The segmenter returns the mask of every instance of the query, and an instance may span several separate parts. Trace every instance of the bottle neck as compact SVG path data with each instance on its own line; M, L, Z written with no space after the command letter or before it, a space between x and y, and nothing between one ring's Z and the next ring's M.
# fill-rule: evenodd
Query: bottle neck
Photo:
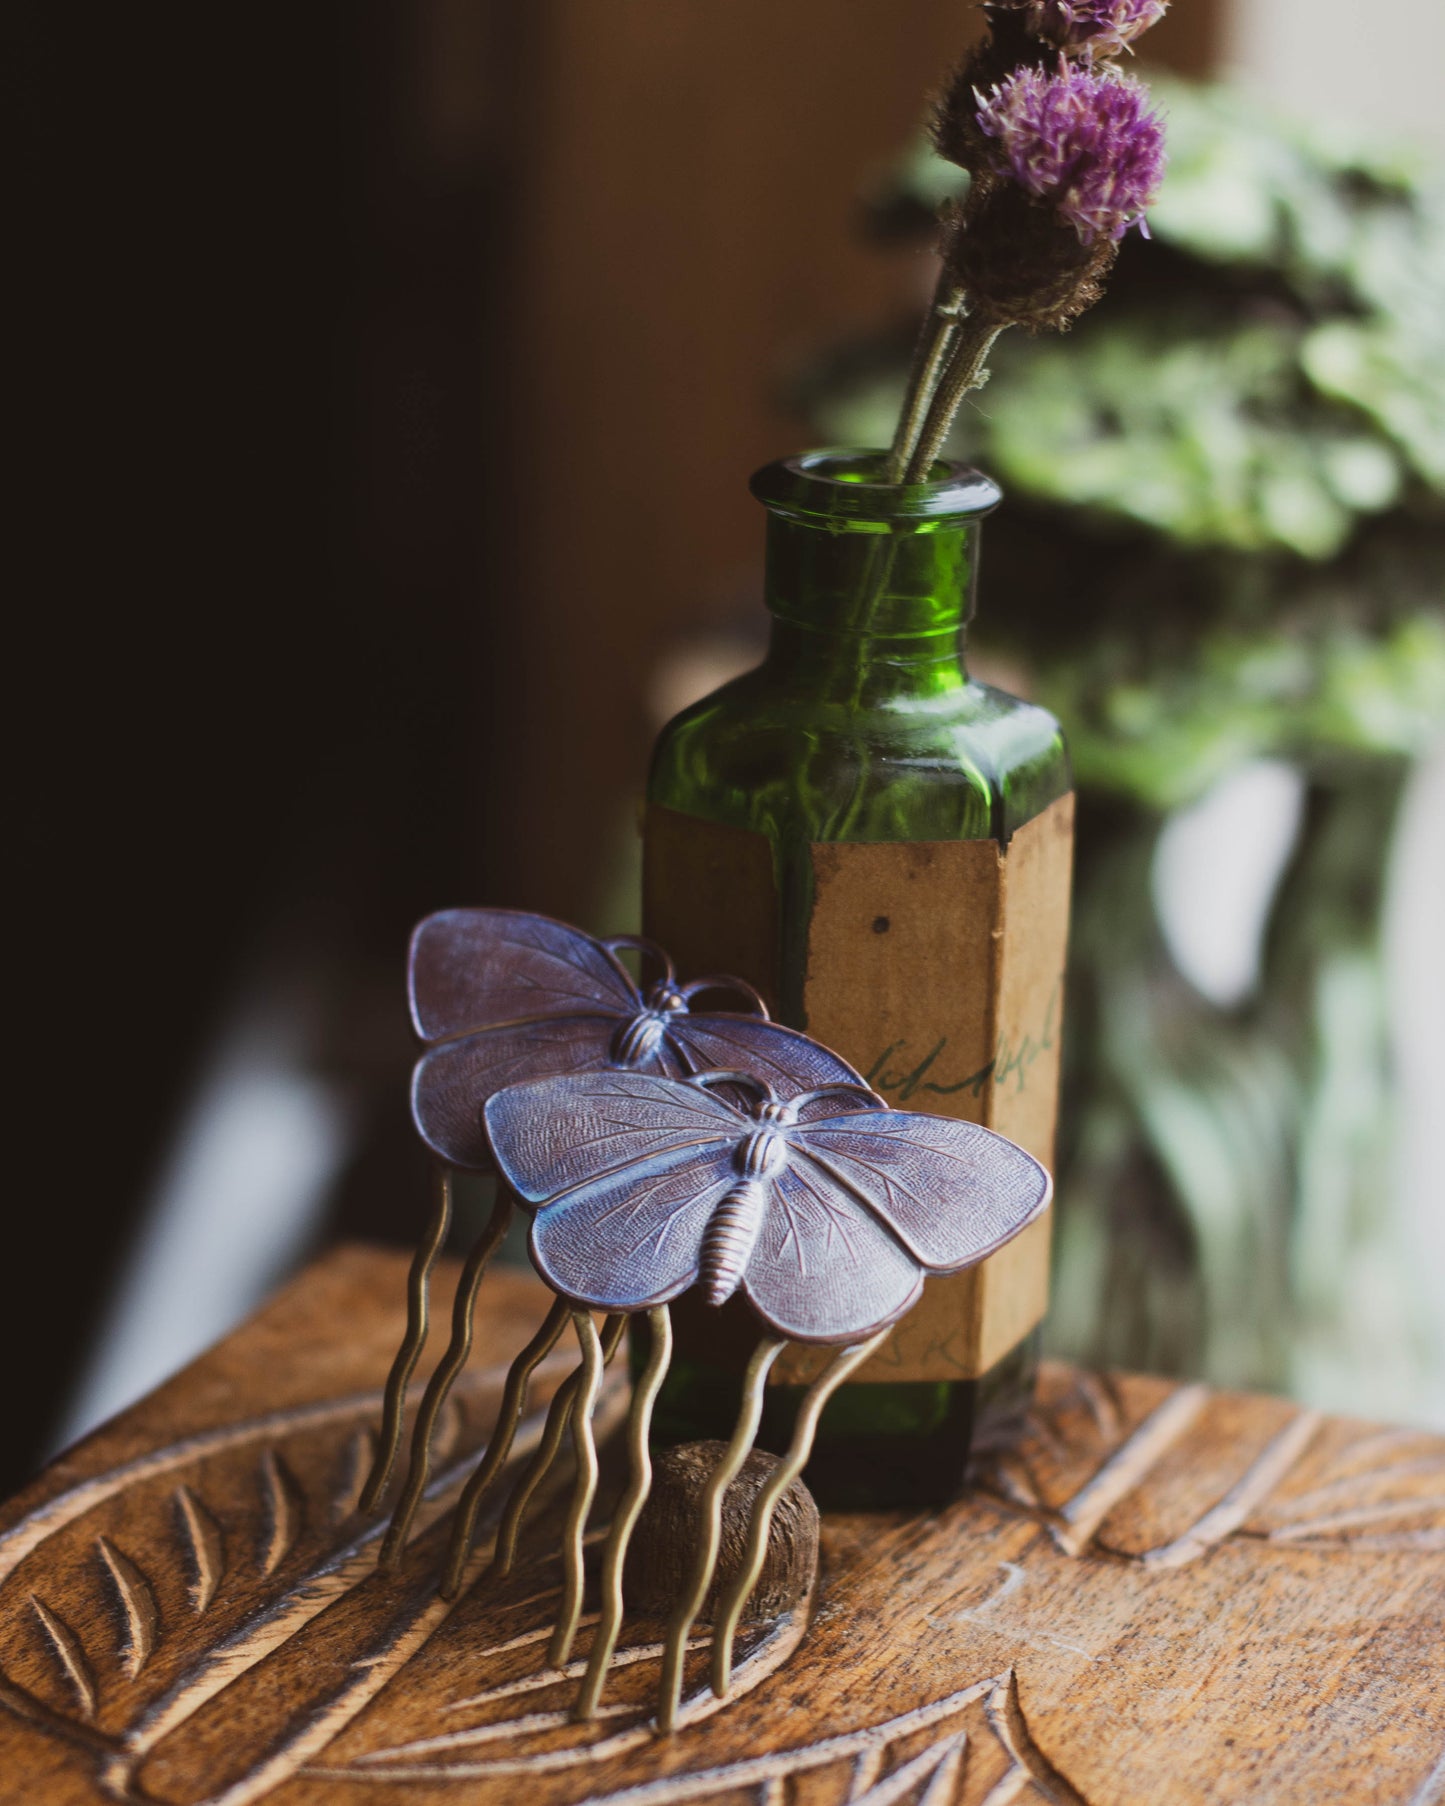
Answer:
M821 700L865 705L958 691L967 681L964 658L967 625L973 613L980 522L976 519L851 531L772 512L768 518L765 599L773 618L768 661L770 668Z

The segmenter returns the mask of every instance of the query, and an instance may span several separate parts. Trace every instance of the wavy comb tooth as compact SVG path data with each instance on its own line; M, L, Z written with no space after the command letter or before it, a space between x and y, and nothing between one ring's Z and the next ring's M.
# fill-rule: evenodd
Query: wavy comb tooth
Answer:
M454 1300L452 1338L426 1389L413 1434L407 1478L378 1557L380 1567L390 1567L399 1559L430 1474L432 1438L439 1413L470 1352L474 1304L482 1279L511 1222L514 1206L510 1191L500 1187L488 1224L468 1255Z
M585 1372L580 1365L560 1384L551 1402L537 1451L512 1492L498 1530L494 1555L485 1578L505 1579L515 1559L517 1545L527 1509L550 1470L561 1447ZM625 1332L628 1319L622 1312L607 1316L600 1335L603 1369L610 1362Z
M585 1571L584 1532L596 1491L599 1467L592 1423L603 1371L603 1349L592 1316L586 1311L573 1314L573 1323L582 1351L582 1364L577 1393L570 1415L576 1474L563 1540L563 1595L555 1631L548 1650L548 1660L553 1668L564 1668L569 1658L582 1608Z
M788 1452L769 1477L755 1501L741 1567L720 1603L715 1617L711 1672L712 1691L720 1699L727 1698L731 1676L733 1648L738 1622L762 1571L774 1510L787 1489L802 1472L811 1453L819 1418L830 1397L864 1361L881 1346L890 1332L888 1327L841 1351L809 1389L800 1408Z
M507 1374L497 1419L485 1451L459 1501L448 1546L441 1596L450 1601L460 1591L480 1509L512 1449L533 1373L562 1337L572 1313L565 1302L557 1299L535 1335L514 1360Z
M627 1433L629 1461L627 1486L616 1510L604 1552L601 1577L601 1610L588 1662L573 1713L576 1721L588 1721L596 1714L608 1668L619 1634L624 1610L623 1577L629 1543L638 1518L651 1490L652 1472L649 1444L652 1411L669 1367L672 1353L672 1330L670 1312L664 1304L649 1311L650 1346L647 1361L635 1387L629 1413Z
M674 1729L679 1702L689 1633L711 1585L719 1551L723 1502L726 1491L751 1451L762 1414L763 1393L768 1373L786 1342L769 1338L758 1343L746 1370L738 1419L728 1447L708 1480L699 1503L699 1531L692 1571L668 1625L659 1690L658 1728L665 1733Z
M358 1510L369 1515L375 1511L389 1482L401 1440L407 1386L426 1341L429 1327L429 1290L431 1274L450 1227L452 1212L452 1179L450 1167L439 1165L436 1170L435 1200L432 1218L413 1258L408 1277L407 1326L386 1382L378 1447L371 1471L358 1498Z

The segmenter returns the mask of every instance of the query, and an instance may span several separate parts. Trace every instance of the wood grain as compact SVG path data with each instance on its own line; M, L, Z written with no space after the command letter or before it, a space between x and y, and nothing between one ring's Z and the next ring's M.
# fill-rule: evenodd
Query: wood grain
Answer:
M662 1630L657 1620L628 1619L595 1725L574 1726L566 1716L591 1637L589 1613L566 1675L544 1666L558 1577L555 1503L504 1589L481 1588L485 1533L460 1600L441 1603L433 1586L449 1508L487 1431L502 1368L546 1307L535 1281L512 1271L487 1280L477 1343L417 1542L394 1575L374 1571L376 1527L354 1514L386 1365L400 1329L404 1260L346 1248L326 1258L186 1372L60 1459L0 1518L0 1792L41 1806L121 1800L184 1806L352 1806L353 1802L654 1806L693 1801L799 1806L1004 1806L1004 1802L1390 1802L1418 1806L1445 1799L1445 1439L1306 1412L1287 1402L1138 1377L1048 1369L1025 1437L981 1474L974 1495L945 1512L825 1518L822 1577L810 1608L750 1631L736 1698L721 1709L702 1688L707 1631L691 1653L682 1729L664 1742L649 1727ZM551 1362L533 1406L544 1403L567 1363ZM605 1415L616 1422L622 1387L615 1378Z

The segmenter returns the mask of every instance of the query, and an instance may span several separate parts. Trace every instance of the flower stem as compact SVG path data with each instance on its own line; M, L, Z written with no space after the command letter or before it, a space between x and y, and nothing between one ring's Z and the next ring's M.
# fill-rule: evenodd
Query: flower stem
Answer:
M939 454L960 404L967 393L981 386L987 378L985 363L994 343L1007 323L990 318L964 318L955 333L947 366L937 384L921 431L905 470L903 481L914 482L922 480Z
M918 439L960 321L964 293L945 267L941 270L929 310L917 339L900 417L885 467L884 480L889 483L900 483Z

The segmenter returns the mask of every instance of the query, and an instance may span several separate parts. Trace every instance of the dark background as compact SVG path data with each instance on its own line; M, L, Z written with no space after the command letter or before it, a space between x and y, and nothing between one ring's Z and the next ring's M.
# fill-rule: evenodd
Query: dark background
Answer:
M881 7L660 0L427 0L246 10L9 8L9 113L21 130L6 221L11 280L9 681L14 834L11 1025L23 1078L11 1120L3 1321L11 1400L0 1482L7 1491L38 1461L166 1149L197 1066L253 982L306 989L309 1059L348 1086L359 1125L322 1231L410 1241L422 1211L422 1166L406 1125L402 960L409 923L445 902L506 902L594 918L653 733L647 686L679 636L725 624L752 590L759 538L744 479L804 430L775 401L790 366L825 338L910 312L927 268L861 241L855 196L916 125L925 94L974 29L960 0ZM1192 0L1150 40L1160 59L1200 69L1213 57L1213 5Z

